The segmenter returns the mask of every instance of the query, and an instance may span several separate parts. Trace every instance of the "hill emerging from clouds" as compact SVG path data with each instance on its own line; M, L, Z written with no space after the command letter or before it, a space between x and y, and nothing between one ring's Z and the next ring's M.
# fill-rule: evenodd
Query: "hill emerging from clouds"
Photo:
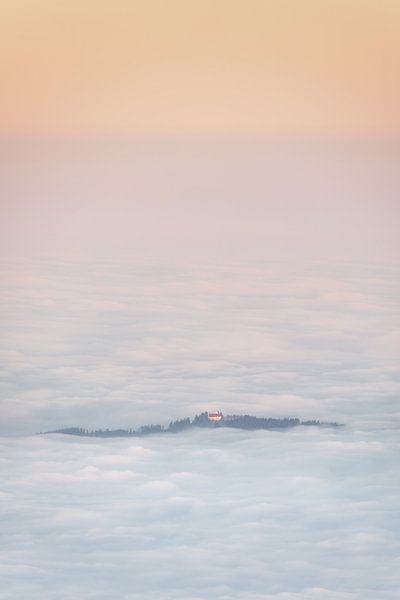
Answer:
M259 417L248 415L228 415L224 417L221 413L212 413L204 412L196 416L191 420L189 417L170 422L167 428L159 424L145 425L136 430L131 428L127 429L104 429L91 430L79 427L68 427L46 432L44 433L57 433L81 436L104 437L121 437L140 436L152 434L171 433L176 433L193 428L201 427L204 428L219 428L224 427L249 430L281 430L301 426L312 426L339 427L340 425L334 422L321 422L318 420L310 420L302 421L297 418L281 418Z

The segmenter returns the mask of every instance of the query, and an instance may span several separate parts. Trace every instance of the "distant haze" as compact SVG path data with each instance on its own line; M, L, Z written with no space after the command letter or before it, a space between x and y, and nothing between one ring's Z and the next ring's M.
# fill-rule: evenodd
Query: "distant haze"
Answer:
M136 262L152 260L173 263L242 260L328 259L396 262L400 253L398 232L400 184L400 145L389 142L323 139L282 141L242 138L231 139L143 138L129 141L114 138L98 140L43 141L35 140L3 143L0 171L2 210L0 246L4 255L54 255L97 258L124 257Z

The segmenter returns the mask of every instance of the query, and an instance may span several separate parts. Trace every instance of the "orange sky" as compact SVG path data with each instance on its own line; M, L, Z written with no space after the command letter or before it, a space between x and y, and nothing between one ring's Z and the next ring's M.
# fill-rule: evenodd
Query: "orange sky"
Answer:
M283 133L329 133L365 135L399 135L400 128L400 0L43 0L2 0L0 10L0 131L4 134L68 135L145 133L226 134Z

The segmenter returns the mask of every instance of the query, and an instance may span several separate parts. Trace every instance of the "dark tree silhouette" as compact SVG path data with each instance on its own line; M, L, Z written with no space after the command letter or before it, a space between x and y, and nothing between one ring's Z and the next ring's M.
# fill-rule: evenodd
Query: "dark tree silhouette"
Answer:
M99 437L123 437L142 436L152 434L176 433L193 428L217 428L224 427L251 430L281 430L301 426L336 427L340 426L336 423L325 423L318 420L313 420L301 421L297 418L275 418L259 417L248 415L228 415L224 417L219 421L210 421L207 411L195 416L192 421L188 417L171 422L167 428L159 424L141 426L136 432L133 428L127 429L118 429L114 430L106 429L90 430L77 427L68 427L44 433L60 433L69 435Z

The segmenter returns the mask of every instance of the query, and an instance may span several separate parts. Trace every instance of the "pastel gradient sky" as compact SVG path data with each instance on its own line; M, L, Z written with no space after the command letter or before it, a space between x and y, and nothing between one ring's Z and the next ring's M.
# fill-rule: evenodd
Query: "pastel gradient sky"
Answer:
M400 133L400 3L396 0L240 0L145 0L3 0L0 9L0 132L9 135L91 135L144 133L205 134L323 134L394 137Z
M4 0L0 8L0 184L1 200L0 249L7 255L29 255L128 256L140 260L223 260L300 258L352 260L398 259L400 120L400 3L396 0L279 0L215 0L211 1L155 0Z

